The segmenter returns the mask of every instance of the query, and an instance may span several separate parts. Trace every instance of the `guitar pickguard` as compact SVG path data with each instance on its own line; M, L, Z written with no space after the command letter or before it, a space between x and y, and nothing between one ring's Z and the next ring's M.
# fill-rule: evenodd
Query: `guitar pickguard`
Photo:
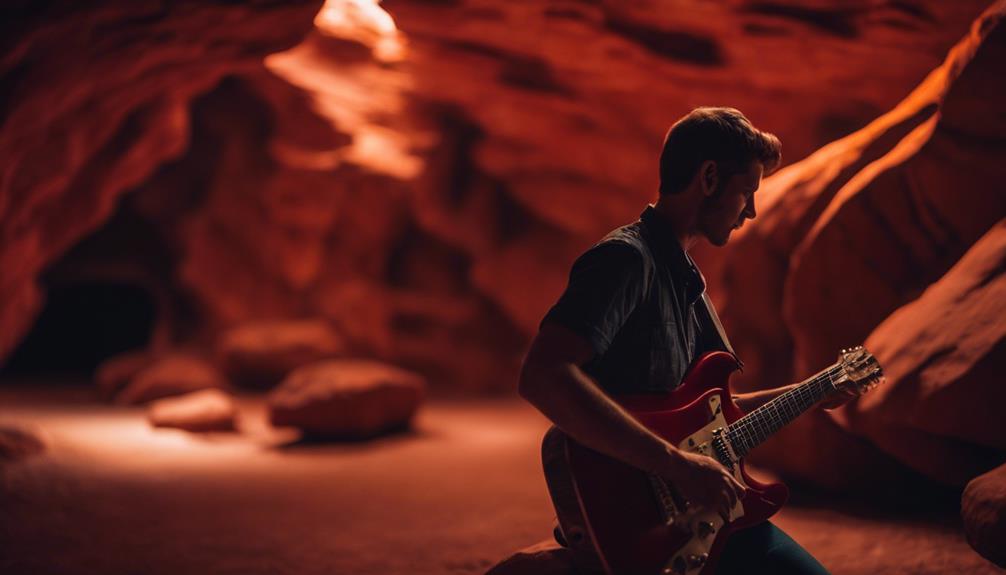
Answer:
M676 522L685 522L692 534L688 542L673 555L665 566L663 573L667 575L693 575L702 571L717 534L724 525L723 519L714 511L706 509L694 509L686 508L675 517ZM680 442L677 448L690 452L708 456L714 459L722 461L722 454L717 452L714 443L717 438L717 430L726 430L727 424L722 409L720 395L711 395L708 399L709 422L703 427ZM741 484L746 486L738 461L730 446L726 444L727 467L731 469L733 475ZM731 523L744 516L743 503L739 499L729 514Z

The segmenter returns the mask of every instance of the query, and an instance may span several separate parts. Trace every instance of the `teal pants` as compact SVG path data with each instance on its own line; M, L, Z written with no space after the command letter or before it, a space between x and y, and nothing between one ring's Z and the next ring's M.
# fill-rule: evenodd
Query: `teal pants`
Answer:
M829 575L828 571L812 556L784 532L770 522L766 522L731 534L717 564L716 575L755 574L792 575Z

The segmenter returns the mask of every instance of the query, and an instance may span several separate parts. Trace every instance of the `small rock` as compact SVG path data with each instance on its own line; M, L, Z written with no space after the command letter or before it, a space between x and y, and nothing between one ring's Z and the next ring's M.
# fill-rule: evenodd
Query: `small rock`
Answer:
M512 555L506 558L488 571L485 575L579 575L585 572L577 570L570 550L561 546L552 539L548 539L517 551Z
M226 382L218 370L205 361L195 357L180 355L172 355L159 359L136 374L127 386L116 398L116 403L132 405L142 404L165 397L180 395L204 389L217 388L226 388Z
M222 369L236 385L260 389L273 387L295 368L337 355L343 348L342 341L325 320L302 320L249 323L232 328L221 335L217 345L217 356Z
M149 351L131 351L116 355L102 362L98 367L94 376L94 380L98 388L99 393L103 399L110 401L142 370L154 362L156 358Z
M966 486L962 498L961 512L967 541L979 554L1001 567L1006 568L1006 464L997 468L974 479Z
M358 360L329 360L300 368L291 373L270 395L268 401L272 425L297 427L312 435L341 438L364 438L407 425L418 408L425 393L425 382L420 376L379 362Z
M0 462L9 462L21 460L42 453L45 449L45 444L36 434L24 429L13 427L0 427Z
M231 431L235 429L237 409L232 396L218 389L208 389L179 396L154 401L149 405L147 414L148 420L154 427L170 427L195 432L220 431Z

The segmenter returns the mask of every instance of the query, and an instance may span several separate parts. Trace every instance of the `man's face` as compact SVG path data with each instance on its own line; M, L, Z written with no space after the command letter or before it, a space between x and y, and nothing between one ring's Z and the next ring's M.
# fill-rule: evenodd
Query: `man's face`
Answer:
M756 217L755 200L755 193L759 187L762 178L763 168L760 162L752 161L744 171L718 178L715 192L703 202L699 216L699 230L713 245L722 246L728 242L731 233L742 226L745 221Z

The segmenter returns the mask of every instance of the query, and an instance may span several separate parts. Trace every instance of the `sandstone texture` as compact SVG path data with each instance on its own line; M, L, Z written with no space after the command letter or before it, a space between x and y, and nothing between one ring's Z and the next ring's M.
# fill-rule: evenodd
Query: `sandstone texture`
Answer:
M1004 399L994 383L1003 366L1003 300L1002 220L1006 215L1006 195L996 183L1004 177L1002 114L997 111L1006 83L993 71L1006 53L1005 3L999 2L989 8L935 70L897 106L862 129L824 147L806 159L781 170L762 184L758 221L739 232L719 260L706 251L704 269L727 330L747 367L736 383L739 389L765 388L806 377L835 361L838 350L864 341L888 373L888 383L823 421L818 414L787 428L752 457L818 485L839 489L872 474L875 482L894 486L905 480L900 466L941 483L959 486L1002 461L1004 436L997 409ZM807 431L822 432L822 444L834 448L842 469L820 459L832 450L812 444ZM878 463L877 452L894 461Z
M424 398L426 385L420 376L382 363L362 360L330 360L302 367L290 374L268 397L270 420L273 425L297 427L310 436L337 438L365 438L407 426Z
M195 432L228 431L235 430L238 411L232 396L218 389L208 389L153 401L148 405L147 418L152 426L174 428Z
M250 387L269 388L280 382L289 372L300 366L338 355L343 349L342 341L327 322L319 320L265 322L237 325L219 336L216 352L218 362L229 379L237 385Z
M200 390L227 387L227 382L217 369L210 363L197 357L185 355L169 355L158 359L139 371L115 398L116 403L127 405L136 405L171 396L181 395Z
M560 545L553 539L548 539L519 550L510 556L504 559L487 571L486 575L576 575L581 572L576 569L570 551Z
M212 88L223 75L260 62L265 55L297 43L310 28L318 2L299 2L252 6L221 2L183 2L164 6L115 0L70 10L55 2L5 4L2 13L6 41L0 67L4 79L3 118L0 137L0 257L0 317L5 318L0 337L0 356L6 356L28 329L45 300L36 276L75 244L111 219L120 197L152 176L161 164L181 155L191 143L187 108L192 98Z
M1006 465L1002 465L994 470L975 478L967 485L962 498L962 515L968 543L983 556L1001 567L1006 568Z
M334 1L312 22L322 3L186 3L159 10L119 1L67 12L10 8L11 47L0 64L10 89L0 147L5 185L0 191L3 334L0 357L8 355L32 325L51 282L97 279L139 284L157 301L157 344L213 341L215 334L251 322L323 316L350 349L422 372L440 385L472 390L511 391L527 341L563 286L572 259L611 228L632 220L655 195L657 150L668 124L695 105L728 104L741 108L758 124L781 135L789 158L798 159L882 115L935 66L987 3L983 1L862 4L815 2L669 4L543 2L528 4L473 1L442 3L387 2L371 11ZM85 238L110 247L85 256L71 247ZM772 333L775 349L786 350L785 334Z
M1006 196L991 184L1003 163L996 160L999 146L983 147L987 133L981 126L999 121L995 108L1006 88L999 80L985 82L1003 51L1002 3L997 3L975 22L970 33L951 49L943 64L931 72L905 99L858 131L833 142L765 180L758 194L758 219L735 234L723 252L707 250L698 255L725 326L746 367L741 387L762 388L806 377L834 361L839 349L858 344L893 310L918 296L927 285L940 277L986 231L1006 213Z
M46 449L46 444L38 434L26 428L7 426L0 426L0 463L19 461L29 457L43 453Z
M836 416L851 432L868 438L905 463L938 480L962 486L971 478L1006 460L1006 434L1002 408L1006 403L1006 391L998 380L1006 368L1006 252L1006 218L982 237L949 272L926 290L919 298L899 309L877 327L865 342L884 367L888 382L840 411Z

